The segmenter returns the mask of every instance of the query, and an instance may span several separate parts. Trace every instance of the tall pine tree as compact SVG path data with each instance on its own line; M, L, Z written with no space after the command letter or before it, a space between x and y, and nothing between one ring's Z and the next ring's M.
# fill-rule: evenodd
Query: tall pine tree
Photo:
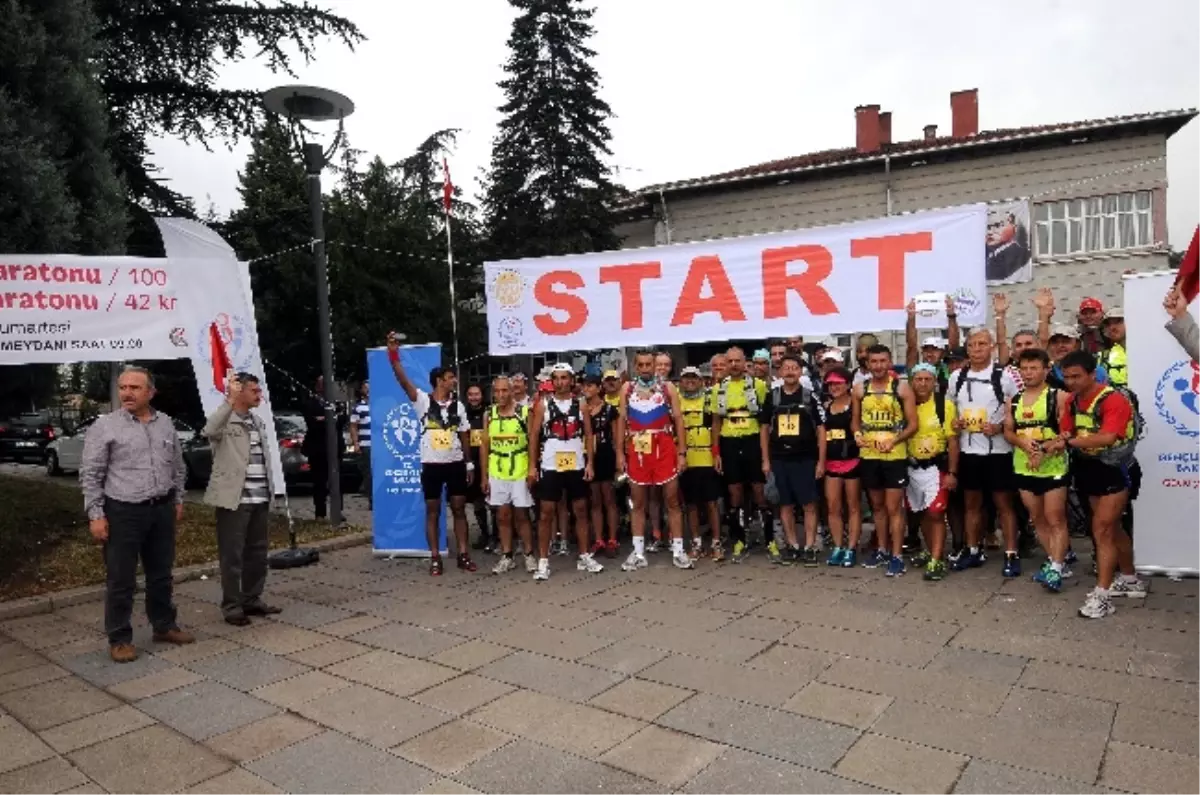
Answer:
M610 156L609 107L598 95L600 77L588 61L596 54L586 45L594 31L590 21L595 11L581 0L509 0L520 13L514 22L509 40L510 56L504 67L507 77L499 83L505 94L504 115L495 138L484 203L491 257L504 258L590 252L618 247L609 205L616 192L604 157Z

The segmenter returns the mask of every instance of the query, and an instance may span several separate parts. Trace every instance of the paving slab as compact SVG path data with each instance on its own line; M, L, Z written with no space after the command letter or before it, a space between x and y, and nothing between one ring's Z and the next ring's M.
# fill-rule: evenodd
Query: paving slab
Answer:
M1020 678L1029 658L977 650L968 648L946 647L923 669L930 672L946 673L968 678L976 678L998 684L1013 685Z
M518 735L575 755L594 759L645 726L645 723L601 710L577 704L530 691L518 690L471 713L470 719L509 734Z
M242 644L275 655L285 656L327 642L327 636L299 627L273 621L257 622L237 634L237 641Z
M420 795L473 795L479 791L460 783L454 779L448 778L440 778L421 791Z
M567 700L584 702L622 681L624 677L620 674L602 670L572 662L522 651L513 654L477 669L479 675Z
M230 762L164 726L152 726L70 753L67 758L86 775L109 792L154 793L179 791L209 779L231 768Z
M769 670L746 671L745 666L711 661L700 661L694 658L673 655L638 673L639 678L765 706L781 706L807 682L802 678Z
M651 721L693 695L693 691L653 682L636 679L629 679L591 699L590 705L640 720Z
M511 648L490 643L480 640L470 640L463 642L461 638L458 644L434 655L430 658L432 662L462 671L471 671L514 652Z
M125 681L107 688L108 692L119 698L129 701L135 701L146 698L200 681L203 677L182 667L171 665L166 668L142 677Z
M429 771L387 752L333 731L327 731L246 764L245 768L288 793L330 793L335 792L374 793L417 792L432 782L436 776Z
M719 757L726 747L703 739L650 725L604 754L599 760L614 767L654 781L667 788L674 789L680 787Z
M107 649L102 649L62 660L62 666L86 681L99 687L106 688L134 679L160 672L172 667L170 663L154 655L142 653L133 662L117 664L113 662Z
M1111 790L1028 770L979 759L972 759L967 765L955 786L953 793L970 793L974 795L989 795L993 793L1025 793L1029 795L1057 795L1061 793L1103 793Z
M40 731L64 723L120 706L121 702L112 696L76 677L70 677L35 686L0 694L0 707L18 719L26 726L36 731Z
M456 775L456 779L481 792L500 793L637 793L662 791L661 785L606 765L523 740L517 740L497 753L493 753Z
M0 675L5 675L25 669L40 666L47 664L48 660L22 644L11 642L0 645Z
M353 615L321 626L320 631L324 634L339 637L346 637L388 623L385 619L374 616L364 615Z
M314 670L253 690L250 694L259 699L283 708L295 710L309 701L350 686L351 682L321 671Z
M513 687L502 682L472 674L466 674L411 696L411 700L442 711L457 715L464 714L505 695L513 691Z
M54 757L0 775L0 793L59 793L90 784L90 780L62 757Z
M212 750L237 762L242 763L281 749L321 732L321 727L294 714L285 713L271 716L226 733L209 738L205 743Z
M835 767L835 772L841 776L889 790L901 792L932 792L949 793L969 760L967 756L867 733L863 735Z
M322 668L371 651L370 647L354 642L339 639L335 639L297 652L286 656L290 660L314 668Z
M1200 688L1193 684L1100 671L1083 671L1076 667L1033 660L1026 669L1018 683L1023 687L1048 690L1165 711L1179 712L1194 716L1200 713Z
M41 732L41 738L60 753L65 753L133 731L154 724L155 720L143 712L128 705L124 705L111 710L94 714L68 723L59 725Z
M519 631L513 632L506 628L483 636L483 641L570 661L576 660L609 645L612 641L606 638L595 637L579 631L569 632L541 626L529 626L521 625Z
M445 776L452 776L477 761L508 744L513 738L494 729L468 720L455 720L409 740L393 749L393 753Z
M326 673L340 677L399 696L411 695L457 676L459 672L447 667L385 651L379 650L355 657L325 668Z
M1117 709L1113 703L1074 695L1068 695L1046 691L1036 691L1017 687L1012 689L997 715L1015 723L1026 722L1033 726L1055 726L1058 730L1073 734L1093 734L1107 738Z
M1200 735L1197 731L1197 719L1178 713L1173 713L1144 709L1133 705L1123 704L1118 707L1112 731L1112 740L1141 745L1191 756L1200 756Z
M0 622L0 632L18 641L33 650L43 650L85 637L94 637L102 634L88 629L57 614L52 613Z
M52 663L43 663L14 671L7 674L0 675L0 694L64 678L70 675L70 671Z
M351 640L363 645L395 652L411 657L429 658L462 642L459 637L441 632L411 625L390 622L347 637Z
M1188 654L1181 654L1143 649L1134 649L1129 660L1129 673L1140 676L1159 678L1195 683L1200 679L1200 657L1195 652Z
M0 748L4 748L4 753L0 755L0 773L22 768L55 757L55 752L35 734L9 715L0 715ZM22 789L17 788L11 791L20 792Z
M200 660L242 648L240 644L229 638L217 637L199 638L194 644L165 648L154 652L156 657L178 665L183 665ZM230 626L230 631L236 629Z
M858 793L883 791L838 776L736 748L730 748L679 791L698 795L729 792L761 793L773 795L789 795L793 793L811 793L815 795L830 793Z
M278 709L272 705L217 682L205 680L136 702L137 708L193 740L201 741L213 736L224 733L277 713Z
M311 700L295 709L305 718L380 748L390 748L453 719L453 715L360 685L354 685Z
M238 767L207 780L185 791L187 793L218 795L267 795L284 792L265 780L242 768Z
M863 730L867 729L894 701L893 697L828 685L820 682L811 682L783 705L783 709L812 718Z
M669 652L642 645L627 638L616 641L611 645L578 659L580 663L608 670L622 675L631 676L669 656Z
M847 658L833 663L821 676L819 682L871 692L896 698L958 709L982 715L994 715L1008 697L1009 687L980 677L969 677L937 671L922 670L870 660Z
M187 663L185 667L198 674L212 680L246 692L305 673L311 669L305 666L259 650L244 647L236 650Z
M1099 783L1103 785L1130 792L1151 793L1187 793L1200 791L1200 758L1115 741L1108 744Z

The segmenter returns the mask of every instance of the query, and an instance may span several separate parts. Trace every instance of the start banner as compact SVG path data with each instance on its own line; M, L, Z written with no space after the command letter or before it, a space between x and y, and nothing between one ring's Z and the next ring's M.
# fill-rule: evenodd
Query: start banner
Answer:
M188 342L180 309L189 292L186 280L189 263L158 258L0 254L0 365L92 361L177 359L189 356Z
M494 355L835 333L905 327L908 298L922 292L942 292L955 297L962 327L986 321L985 246L987 207L980 204L828 227L658 247L485 264L490 353Z

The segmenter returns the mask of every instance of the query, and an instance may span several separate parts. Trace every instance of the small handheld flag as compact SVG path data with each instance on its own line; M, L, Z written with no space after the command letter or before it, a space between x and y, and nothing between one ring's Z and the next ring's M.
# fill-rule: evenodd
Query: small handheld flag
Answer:
M218 327L215 322L209 325L209 339L212 363L213 385L218 392L225 394L228 376L234 369Z

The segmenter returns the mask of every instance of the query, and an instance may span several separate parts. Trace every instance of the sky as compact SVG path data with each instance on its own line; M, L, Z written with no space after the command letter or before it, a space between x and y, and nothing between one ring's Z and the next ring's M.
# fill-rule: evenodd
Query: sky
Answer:
M893 141L919 138L926 123L950 130L950 91L978 87L981 130L1052 123L1200 106L1200 64L1196 52L1200 4L1186 0L1007 0L978 15L961 11L973 5L950 1L833 3L814 0L754 0L706 6L685 0L602 0L595 15L594 64L601 78L601 96L613 107L611 157L616 182L631 188L710 174L759 162L854 144L854 107L873 103L893 112ZM295 80L253 61L227 65L221 72L222 86L259 89L295 82L331 88L351 96L357 107L345 125L352 146L392 163L405 157L433 131L453 127L462 130L449 162L454 181L470 198L477 195L479 174L486 166L503 96L499 87L513 12L504 0L318 0L318 4L355 22L369 38L352 52L334 41L319 46L317 61L298 65ZM246 142L212 151L164 139L155 145L156 160L177 190L224 214L240 205L236 184L249 148ZM1194 120L1168 143L1168 232L1171 245L1184 248L1200 216L1200 120Z

